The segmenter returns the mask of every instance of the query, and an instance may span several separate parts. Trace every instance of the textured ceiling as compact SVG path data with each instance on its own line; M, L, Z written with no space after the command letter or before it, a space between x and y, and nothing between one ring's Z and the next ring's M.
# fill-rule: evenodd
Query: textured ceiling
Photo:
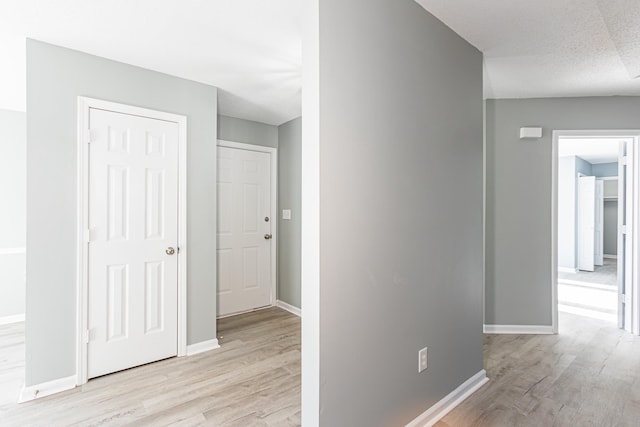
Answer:
M640 54L640 0L415 0L485 54L485 98L510 98L578 96L640 95Z
M301 0L135 0L1 0L0 5L0 108L25 110L25 36L220 87L219 107L222 114L278 125L300 115L301 65ZM485 54L485 98L609 95L640 95L640 40L640 0L416 0Z
M296 0L68 0L0 0L0 108L24 111L26 94L25 37L32 38L219 87L219 109L221 114L277 125L299 116L301 111L301 1Z

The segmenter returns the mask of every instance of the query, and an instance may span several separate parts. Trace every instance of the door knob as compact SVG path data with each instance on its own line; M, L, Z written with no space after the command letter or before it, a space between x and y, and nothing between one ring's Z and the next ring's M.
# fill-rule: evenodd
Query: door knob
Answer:
M264 237L267 241L268 240L272 238L272 235L270 234L265 234Z
M175 249L172 247L168 247L166 250L166 254L169 255L173 255L175 253Z

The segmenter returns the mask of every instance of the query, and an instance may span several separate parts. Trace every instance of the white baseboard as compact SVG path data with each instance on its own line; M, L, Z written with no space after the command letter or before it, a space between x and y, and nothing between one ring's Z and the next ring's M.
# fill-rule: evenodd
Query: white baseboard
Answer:
M554 334L552 326L542 325L492 325L484 324L484 334L489 334Z
M8 316L0 317L0 325L5 325L14 323L23 322L25 319L25 314L23 313L21 314Z
M285 310L299 317L301 317L301 309L280 300L276 300L276 306Z
M603 257L609 259L617 259L617 255L604 254Z
M481 370L458 387L438 402L405 426L406 427L429 427L435 424L447 414L461 403L472 394L489 381L485 370Z
M217 339L213 339L211 340L205 341L187 346L186 353L187 356L190 356L219 348L220 346Z
M579 270L576 268L562 267L558 267L558 272L567 273L572 273L574 274L578 272Z
M27 387L23 387L19 397L18 403L21 403L33 400L61 392L75 388L77 378L76 374L68 377L58 379Z

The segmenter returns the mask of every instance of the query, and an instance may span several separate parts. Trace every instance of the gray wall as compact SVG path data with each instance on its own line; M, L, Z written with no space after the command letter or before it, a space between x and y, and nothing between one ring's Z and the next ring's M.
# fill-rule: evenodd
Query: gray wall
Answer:
M82 95L185 115L188 121L188 344L216 338L216 328L215 210L217 88L35 41L27 40L27 165L27 253L26 382L27 386L75 374L76 288L76 110L77 96Z
M302 118L297 118L278 127L278 170L278 201L279 205L278 214L278 299L299 308L301 307L301 180L301 131ZM282 209L291 209L291 220L282 219Z
M491 100L486 101L486 128L487 136L486 169L486 248L485 323L513 325L552 325L551 292L551 198L552 130L609 129L640 129L640 97L587 97L578 98ZM523 141L518 138L519 128L525 126L543 126L543 138L536 140Z
M218 118L218 139L277 148L278 146L278 127L258 122L220 115Z
M618 208L618 200L605 200L604 205L604 222L603 245L604 247L603 252L607 255L617 255L617 240Z
M320 384L320 426L355 426L404 425L482 369L482 161L483 155L482 54L412 0L322 0L319 9L320 58ZM418 349L429 346L429 370L417 374Z
M591 162L590 163L578 156L575 156L576 166L576 174L582 174L587 176L591 176L593 175ZM576 176L575 180L576 192L579 187L578 177Z
M611 162L609 163L600 163L592 164L592 174L597 177L607 177L618 176L618 162Z
M25 258L24 249L26 245L26 114L22 112L4 110L0 109L0 196L2 201L0 211L0 318L22 314L25 312Z

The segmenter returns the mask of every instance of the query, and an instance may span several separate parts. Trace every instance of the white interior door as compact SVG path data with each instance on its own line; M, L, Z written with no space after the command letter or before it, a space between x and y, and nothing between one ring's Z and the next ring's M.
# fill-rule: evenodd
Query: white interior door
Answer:
M91 141L89 148L89 214L90 240L88 252L88 316L89 336L87 370L90 378L177 355L177 307L178 279L177 275L178 209L178 123L91 108L89 114Z
M271 236L272 222L276 218L271 218L271 154L227 147L218 147L218 178L217 182L218 198L217 226L218 316L224 316L270 305L273 303L271 257L273 248Z
M618 252L617 256L618 266L618 280L619 302L618 307L619 327L632 332L633 296L633 253L634 247L633 243L634 203L633 174L634 144L630 142L620 141L618 168L619 175L618 182L618 222L619 226L618 237Z
M578 266L580 270L589 271L594 271L595 249L595 176L579 177L578 206Z
M594 261L595 265L600 266L604 265L604 183L601 179L595 181L595 244L595 257Z

